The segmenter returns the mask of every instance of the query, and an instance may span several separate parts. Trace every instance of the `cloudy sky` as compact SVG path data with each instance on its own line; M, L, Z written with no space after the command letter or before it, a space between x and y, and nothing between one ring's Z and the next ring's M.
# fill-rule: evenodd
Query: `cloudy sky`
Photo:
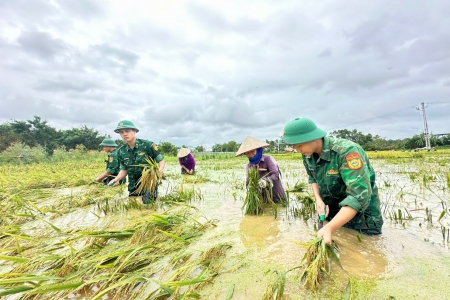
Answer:
M36 114L58 129L67 129L84 125L119 138L112 130L122 118L132 120L140 130L138 137L158 142L169 141L177 145L211 145L235 140L240 143L247 135L272 140L278 137L286 123L296 117L309 117L327 131L346 128L394 139L409 137L424 130L420 112L415 108L425 101L429 130L434 133L450 133L450 1L394 1L390 0L308 1L288 0L186 1L8 0L1 0L0 6L0 122L32 119Z

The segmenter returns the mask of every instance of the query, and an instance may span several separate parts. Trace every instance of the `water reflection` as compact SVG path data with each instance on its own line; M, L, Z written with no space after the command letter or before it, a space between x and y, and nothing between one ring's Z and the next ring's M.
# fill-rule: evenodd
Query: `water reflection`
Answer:
M333 236L334 239L339 247L339 254L340 260L345 270L346 271L355 276L378 276L382 275L387 271L388 263L386 255L383 251L380 250L378 246L382 237L380 236L366 236L358 233L357 231L345 228L340 228ZM360 241L358 238L359 235Z
M239 227L241 240L244 245L248 248L255 247L253 246L260 247L267 246L275 242L278 234L279 234L278 222L273 215L265 215L261 216L244 216L241 222Z

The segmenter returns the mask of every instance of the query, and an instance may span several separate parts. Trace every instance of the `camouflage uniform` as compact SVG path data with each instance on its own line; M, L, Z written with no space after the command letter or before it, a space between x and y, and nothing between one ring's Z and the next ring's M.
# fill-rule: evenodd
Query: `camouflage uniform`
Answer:
M118 158L120 165L120 170L127 170L128 174L128 190L130 196L139 196L135 191L137 187L136 185L142 174L143 168L137 165L144 164L148 164L145 160L146 157L154 159L158 163L164 159L163 155L158 152L157 146L153 142L137 138L133 149L126 144L122 145L118 150ZM157 191L158 187L156 187L154 191L143 195L143 202L148 204L147 200L149 199L153 200L157 198L158 193Z
M383 223L380 207L380 203L378 195L378 189L375 182L375 173L364 150L357 144L345 139L334 138L325 136L322 152L319 158L313 156L309 157L303 156L303 162L309 177L309 183L318 183L320 194L325 204L329 206L329 213L328 220L331 220L337 213L342 206L349 206L357 211L357 215L343 226L354 229L369 235L380 234Z
M106 185L116 176L117 176L120 171L120 167L118 157L118 149L115 149L108 154L108 158L109 159L105 160L106 164L106 172L110 173L112 175L110 175L103 180L103 184ZM125 183L125 178L120 181L120 185L121 184Z

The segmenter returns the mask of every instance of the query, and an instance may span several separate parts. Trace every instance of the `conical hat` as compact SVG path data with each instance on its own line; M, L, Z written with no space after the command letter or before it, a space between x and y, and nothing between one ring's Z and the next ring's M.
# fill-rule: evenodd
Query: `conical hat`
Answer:
M239 148L236 154L236 156L239 156L249 151L260 148L265 148L270 146L269 144L253 137L249 136L247 136Z
M186 148L180 148L179 153L178 151L177 157L179 157L179 158L187 156L191 151L190 149Z

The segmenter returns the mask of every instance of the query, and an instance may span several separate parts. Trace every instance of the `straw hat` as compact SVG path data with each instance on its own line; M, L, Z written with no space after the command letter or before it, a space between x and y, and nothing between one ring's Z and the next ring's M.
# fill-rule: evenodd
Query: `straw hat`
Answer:
M253 137L249 136L247 136L239 148L236 154L236 156L239 156L245 153L246 152L259 148L265 148L270 146L269 144Z
M180 149L177 155L178 158L184 157L188 155L191 151L190 149L186 148L180 148Z

